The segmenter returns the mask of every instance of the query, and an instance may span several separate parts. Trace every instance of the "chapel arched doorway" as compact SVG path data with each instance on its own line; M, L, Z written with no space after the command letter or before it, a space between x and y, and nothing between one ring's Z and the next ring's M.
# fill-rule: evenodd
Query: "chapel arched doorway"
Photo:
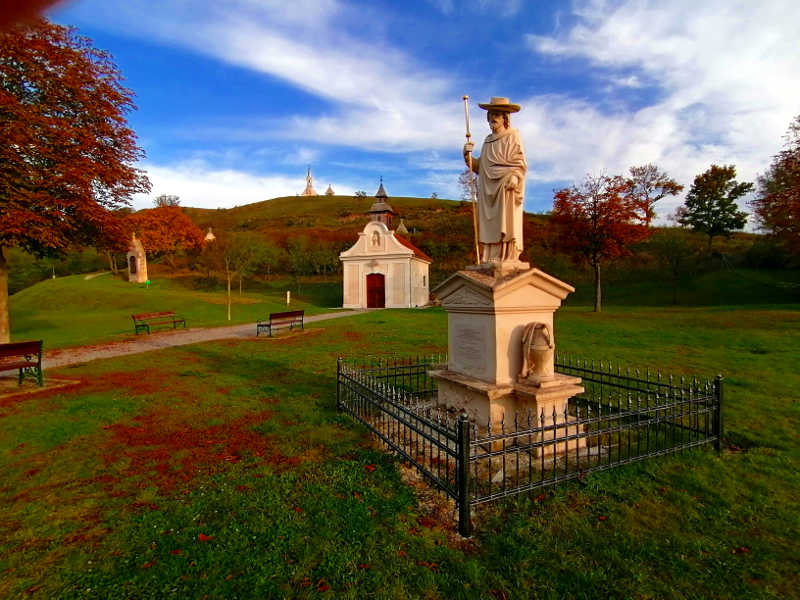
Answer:
M367 290L367 308L385 308L385 275L378 273L371 274L368 274L366 278Z

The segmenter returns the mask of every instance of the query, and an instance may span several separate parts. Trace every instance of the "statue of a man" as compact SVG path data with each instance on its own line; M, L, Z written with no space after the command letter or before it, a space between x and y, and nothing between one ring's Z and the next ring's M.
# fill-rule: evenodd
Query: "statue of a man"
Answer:
M518 260L523 247L522 227L525 178L527 166L521 139L518 131L510 127L510 113L520 111L520 105L510 103L507 98L492 97L490 103L478 105L487 111L487 119L492 133L485 138L480 157L471 157L473 143L465 144L463 151L465 161L479 177L477 182L479 239L482 263L493 263Z

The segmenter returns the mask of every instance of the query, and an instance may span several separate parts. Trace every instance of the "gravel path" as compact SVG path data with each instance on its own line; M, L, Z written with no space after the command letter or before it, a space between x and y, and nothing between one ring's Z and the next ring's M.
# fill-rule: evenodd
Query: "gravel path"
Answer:
M97 359L113 357L214 340L239 338L243 339L255 337L256 323L251 323L226 327L206 328L191 328L184 330L170 330L157 332L149 335L141 335L129 340L98 345L59 349L46 352L43 358L43 368L48 369L83 363ZM304 317L305 323L310 323L353 315L366 311L360 310L350 310Z

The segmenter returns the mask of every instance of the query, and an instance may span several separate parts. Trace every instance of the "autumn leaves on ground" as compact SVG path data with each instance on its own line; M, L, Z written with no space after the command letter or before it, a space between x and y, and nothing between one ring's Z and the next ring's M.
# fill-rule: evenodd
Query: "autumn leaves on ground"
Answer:
M800 350L800 322L795 311L706 309L660 310L658 327L652 321L652 310L624 309L597 315L580 308L561 310L558 325L562 349L606 348L606 354L641 366L726 374L726 449L720 457L703 450L660 459L591 477L584 482L479 509L476 538L463 541L455 535L452 507L405 474L403 466L378 449L363 429L335 410L335 360L338 355L366 354L378 347L405 355L446 349L446 315L439 309L376 312L330 321L279 338L208 343L91 363L48 373L83 381L76 389L0 400L0 597L66 598L263 597L515 598L520 597L787 597L796 593L798 580L792 565L797 553L797 489L797 415L787 391L800 385L790 363Z

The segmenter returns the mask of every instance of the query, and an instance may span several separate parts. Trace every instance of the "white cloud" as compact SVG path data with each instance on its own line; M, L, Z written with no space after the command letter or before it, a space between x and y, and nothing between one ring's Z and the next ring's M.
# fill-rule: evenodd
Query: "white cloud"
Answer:
M579 3L574 10L579 22L557 37L527 36L528 45L537 52L557 58L585 59L617 86L621 77L633 77L632 82L641 82L639 75L629 75L631 69L660 86L660 101L635 111L610 115L597 113L590 105L567 101L564 105L533 99L542 113L540 125L553 122L552 132L559 139L548 139L557 153L553 165L562 165L566 171L543 171L540 176L565 175L579 167L593 171L598 165L617 173L631 165L652 161L658 163L688 188L694 176L708 168L711 163L735 163L739 180L754 180L757 172L764 170L780 144L780 136L798 110L800 79L796 75L796 65L800 63L800 45L795 41L800 19L795 2L776 1L761 3L720 1L698 3L685 0L673 2L633 1L613 5L600 1ZM671 199L659 210L663 215L678 202ZM572 146L571 150L559 142L564 139ZM573 167L566 161L571 153Z
M140 194L134 197L133 207L137 209L152 207L152 199L161 194L172 194L180 196L181 205L200 208L228 208L283 196L298 195L305 187L304 173L293 176L277 175L261 176L231 169L216 169L204 161L196 160L173 165L142 164L141 168L145 170L152 183L152 189L149 195ZM329 182L337 194L346 195L353 194L356 188L352 183L345 181L326 181L323 185L322 180L315 177L315 187L319 193L323 193Z
M654 0L575 1L570 17L557 13L554 36L527 35L528 48L546 58L587 64L586 79L606 79L606 102L592 102L565 94L513 98L524 106L513 122L521 129L528 153L530 182L543 184L581 179L587 172L623 173L631 166L653 161L686 186L712 163L737 165L739 180L753 180L779 148L785 128L800 109L800 79L796 75L800 46L796 41L800 18L794 1L773 0L761 3L724 0L658 2ZM274 117L193 129L218 141L284 141L291 149L283 161L315 165L315 145L344 146L399 154L417 151L418 167L427 172L420 180L445 186L457 177L464 126L460 105L461 79L391 46L391 36L372 38L347 33L357 9L338 0L302 0L301 4L275 0L244 0L214 4L129 2L120 4L86 0L75 6L121 30L136 22L136 35L183 47L281 80L331 102L326 109L314 114ZM222 174L228 174L231 188L240 191L236 205L303 190L302 172L294 178L261 178L236 171L200 169L196 174L181 167L161 167L166 182L185 183L204 203ZM518 0L471 0L470 12L516 13L522 6ZM485 113L473 105L471 115L477 146L486 133ZM632 109L619 102L627 94L646 94L654 90L652 103ZM457 6L450 0L429 0L445 13ZM664 200L659 213L671 212L678 200ZM364 182L349 186L344 182L333 189L364 189ZM470 76L468 88L482 90L480 80ZM333 166L338 157L326 151L326 158ZM193 175L208 184L193 187ZM520 69L525 69L526 57L519 56ZM224 198L224 186L214 193ZM185 196L177 189L162 190Z
M320 155L319 150L301 146L296 148L282 156L280 163L288 165L312 165L316 162Z
M300 175L296 177L276 176L262 177L230 169L213 169L200 160L169 166L145 164L141 167L146 171L153 186L149 196L139 195L134 198L134 209L152 207L152 199L161 194L174 194L180 196L181 205L202 208L226 208L264 200L280 196L292 195L302 191L305 185L304 179Z
M87 0L84 11L91 12L94 7L108 27L129 30L127 23L137 23L136 35L183 47L228 63L279 78L318 97L332 101L334 107L323 115L265 118L257 124L193 127L192 135L211 133L230 140L304 140L372 149L410 150L442 145L441 135L458 129L423 124L422 118L435 113L452 94L456 107L458 95L452 91L453 78L378 39L365 39L346 34L345 21L351 22L357 9L331 0L305 0L299 8L296 3L250 0L199 6L192 2L151 4L144 2L120 5L119 13L110 13L98 2Z
M635 75L628 75L630 76L610 77L609 79L613 84L619 87L628 88L640 88L645 87L640 78Z

